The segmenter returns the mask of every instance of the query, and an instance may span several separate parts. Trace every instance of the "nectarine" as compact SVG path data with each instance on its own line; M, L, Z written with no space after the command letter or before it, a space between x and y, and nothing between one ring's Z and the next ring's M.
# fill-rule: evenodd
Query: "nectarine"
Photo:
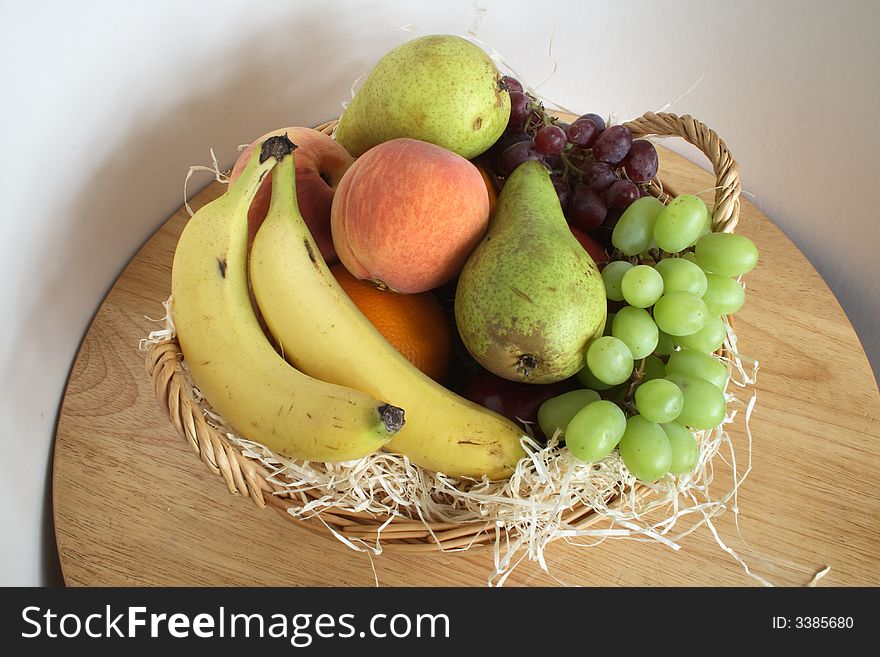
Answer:
M482 238L488 226L489 198L482 176L470 161L442 147L409 138L399 138L375 146L359 157L343 176L333 200L331 214L332 237L339 259L354 276L400 292L415 293L436 288L457 276L471 252Z
M572 233L588 253L601 270L609 260L609 257L603 246L594 238L587 233L574 226L569 225L569 228Z

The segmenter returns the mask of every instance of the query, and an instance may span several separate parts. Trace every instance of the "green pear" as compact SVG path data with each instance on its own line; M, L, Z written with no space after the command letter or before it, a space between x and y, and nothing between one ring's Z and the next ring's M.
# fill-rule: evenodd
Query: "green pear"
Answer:
M470 159L482 153L495 143L506 127L510 112L510 98L496 65L482 49L461 37L449 35L433 35L414 39L388 52L375 66L342 115L336 129L335 138L352 156L357 157L376 145L397 138L406 137L432 143Z
M585 365L586 351L593 339L602 336L607 314L605 287L596 264L570 231L547 170L538 161L527 161L518 167L504 184L486 234L467 260L458 280L454 309L458 331L467 350L486 369L508 380L536 383L550 383L572 376Z

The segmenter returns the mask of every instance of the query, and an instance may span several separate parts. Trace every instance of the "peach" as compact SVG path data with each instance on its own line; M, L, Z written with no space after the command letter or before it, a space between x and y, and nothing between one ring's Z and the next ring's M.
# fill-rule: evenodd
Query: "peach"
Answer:
M298 147L295 151L297 201L301 213L322 255L329 265L337 261L330 228L330 213L334 193L346 170L350 167L354 160L346 150L329 136L315 129L303 127L289 127L270 132L260 137L241 152L230 175L231 180L235 180L244 168L255 146L270 136L286 134ZM267 214L271 193L271 173L260 187L249 210L249 244Z
M359 157L343 176L333 200L331 212L332 238L340 261L356 277L399 292L416 293L436 288L456 277L470 254L487 231L489 212L489 200L486 186L478 169L468 160L442 147L409 138L398 138L375 146Z

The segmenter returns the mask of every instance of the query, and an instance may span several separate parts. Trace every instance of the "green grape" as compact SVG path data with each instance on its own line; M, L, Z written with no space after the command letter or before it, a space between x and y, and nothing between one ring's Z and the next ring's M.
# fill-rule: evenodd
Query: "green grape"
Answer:
M699 266L699 264L697 263L695 254L692 252L686 252L681 255L681 258L689 261Z
M726 327L722 319L719 316L709 317L704 327L695 333L684 336L678 336L674 339L678 345L686 349L690 349L709 353L714 352L722 346L726 338Z
M609 455L618 444L626 429L626 418L620 407L610 401L600 400L591 403L579 411L570 421L565 428L566 446L575 457L584 462L596 462Z
M682 391L684 403L681 411L676 421L697 430L708 429L718 426L724 419L727 405L724 393L710 382L693 376L681 374L667 374L666 379L678 386Z
M704 202L696 196L690 195L680 195L674 199L665 207L656 220L654 228L654 238L661 249L670 253L677 253L694 244L700 236L708 222L708 210Z
M640 359L644 358L653 352L657 345L659 334L657 327L650 315L646 310L630 306L626 306L615 314L612 324L611 335L623 341L629 349L633 359Z
M626 271L623 276L620 283L620 289L624 300L632 306L639 308L646 308L654 304L663 294L663 280L661 275L653 268L647 265L637 265Z
M614 386L605 383L596 378L590 370L588 366L585 366L575 374L579 382L587 388L599 391L605 391L610 389Z
M613 246L629 257L638 255L650 248L656 219L665 206L658 200L650 195L638 199L630 204L622 214L613 230L611 239Z
M682 374L696 377L708 381L723 391L726 386L729 374L728 367L720 360L709 353L692 350L686 348L672 353L666 365L666 373L671 374Z
M714 274L706 274L708 286L701 297L712 315L727 315L735 313L743 306L745 299L745 292L741 284L731 277Z
M624 297L621 291L621 281L626 272L634 266L627 261L612 261L605 265L601 273L605 286L607 298L613 301L623 301Z
M703 296L707 288L707 276L697 264L683 258L667 258L661 260L655 265L655 269L660 273L664 284L664 293L675 291L681 291L690 292L698 296Z
M631 353L625 343L612 336L603 336L593 341L587 351L587 365L594 376L604 383L612 386L625 382L630 376L633 369L633 359Z
M670 443L672 459L668 472L676 475L685 474L693 470L699 459L699 447L694 436L688 429L678 422L660 424Z
M752 241L744 236L732 233L709 233L699 238L695 248L697 262L704 271L724 276L739 276L749 272L758 264L758 250Z
M689 292L675 291L661 297L656 303L653 310L653 317L660 330L674 337L693 334L703 328L710 317L707 307L700 297Z
M538 409L537 419L539 427L547 438L552 437L557 429L565 430L565 428L571 420L578 412L589 404L600 399L599 395L595 390L585 389L580 389L567 392L544 401Z
M635 389L635 402L638 412L646 419L652 422L662 423L674 421L682 410L684 401L682 392L675 384L667 379L658 379L642 383Z
M645 358L642 373L642 383L657 379L663 379L666 375L666 366L661 359L654 355L650 355Z
M652 481L658 479L668 472L672 459L671 446L666 434L659 424L651 422L639 415L634 415L627 419L625 432L619 443L619 451L625 465L632 475L643 481Z
M670 355L676 349L676 345L673 337L659 329L658 343L655 349L655 353L662 356Z
M711 215L707 211L706 223L700 233L700 237L711 232L712 232L712 228L713 220Z

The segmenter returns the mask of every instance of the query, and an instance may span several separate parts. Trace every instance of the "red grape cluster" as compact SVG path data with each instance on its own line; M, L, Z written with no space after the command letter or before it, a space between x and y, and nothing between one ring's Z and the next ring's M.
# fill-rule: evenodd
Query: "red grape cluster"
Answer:
M645 140L633 140L630 130L622 125L607 126L602 117L592 113L582 115L569 124L546 112L541 102L523 90L520 82L508 75L501 79L510 92L511 112L506 130L486 155L485 163L496 177L500 186L516 167L528 160L539 160L548 168L563 211L570 224L592 235L608 246L613 227L622 212L636 199L648 194L647 185L657 174L658 156L653 144Z

